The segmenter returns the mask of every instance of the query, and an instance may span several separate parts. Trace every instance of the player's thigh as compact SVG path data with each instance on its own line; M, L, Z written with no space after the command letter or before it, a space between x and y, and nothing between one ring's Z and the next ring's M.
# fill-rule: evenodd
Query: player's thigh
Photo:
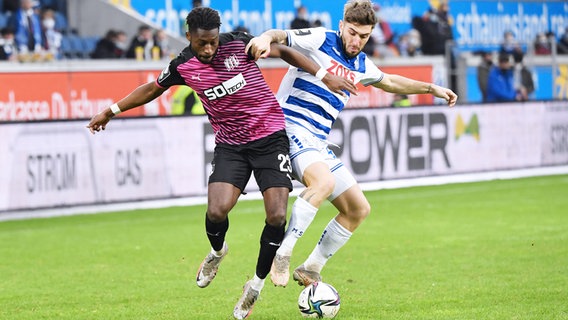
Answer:
M263 192L263 195L265 208L267 223L274 226L280 226L286 223L286 219L287 207L289 194L290 190L285 187L270 187Z
M248 150L249 162L254 171L255 178L261 192L265 192L268 188L287 188L289 192L292 190L291 175L290 177L291 169L289 157L289 142L284 130L275 133L267 137L254 142L248 146Z
M333 190L328 199L329 201L333 201L348 190L357 185L357 181L356 180L351 173L343 163L337 158L327 160L327 163L333 176L335 181L335 185Z
M209 184L219 182L231 184L237 188L242 192L245 188L250 178L252 171L252 167L250 164L246 153L241 150L238 146L233 146L224 144L220 144L215 147L213 160L212 163L212 171L209 177Z

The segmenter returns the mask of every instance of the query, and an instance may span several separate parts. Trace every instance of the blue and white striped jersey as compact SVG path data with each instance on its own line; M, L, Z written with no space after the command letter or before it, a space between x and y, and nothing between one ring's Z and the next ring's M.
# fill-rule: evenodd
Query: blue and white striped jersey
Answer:
M333 93L320 80L301 69L291 66L282 81L276 96L283 110L288 126L295 125L303 127L319 138L326 140L333 124L340 112L345 106L349 98ZM362 52L355 57L349 58L344 54L342 41L338 32L319 28L310 28L312 29L287 30L288 38L288 46L292 47L311 58L330 73L346 78L356 83L360 82L366 86L381 81L384 75L382 71Z

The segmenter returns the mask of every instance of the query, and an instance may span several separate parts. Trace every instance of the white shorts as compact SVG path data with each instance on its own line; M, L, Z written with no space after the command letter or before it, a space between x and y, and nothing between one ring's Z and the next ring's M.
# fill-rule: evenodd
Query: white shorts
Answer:
M292 174L295 179L303 183L303 175L306 168L310 165L316 162L323 162L327 164L331 171L335 179L335 187L332 193L328 198L329 202L333 200L351 187L357 184L355 179L339 158L337 158L333 151L328 148L328 142L321 139L315 136L311 133L303 128L288 124L286 129L288 137L290 141L290 157L292 168Z

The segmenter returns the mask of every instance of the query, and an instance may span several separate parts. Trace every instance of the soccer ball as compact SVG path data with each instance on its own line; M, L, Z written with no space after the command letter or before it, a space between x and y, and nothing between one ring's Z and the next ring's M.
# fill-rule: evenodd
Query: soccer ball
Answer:
M314 282L303 289L299 296L298 301L299 310L303 317L308 318L334 318L337 314L340 308L340 298L338 292L332 285L322 282Z

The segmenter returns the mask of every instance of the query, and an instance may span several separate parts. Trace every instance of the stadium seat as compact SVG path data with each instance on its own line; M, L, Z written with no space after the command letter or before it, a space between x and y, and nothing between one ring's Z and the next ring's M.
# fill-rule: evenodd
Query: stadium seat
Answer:
M85 58L90 58L90 54L95 50L97 42L98 42L100 38L98 37L83 37L83 51L82 56Z
M5 28L7 26L8 22L8 16L4 13L0 11L0 29Z
M70 42L70 45L72 53L72 58L83 58L84 46L83 40L80 36L73 34L67 36Z
M76 58L76 54L71 43L71 41L68 35L63 35L62 38L61 42L61 46L60 48L64 59L72 59Z
M55 24L55 28L56 30L65 31L69 28L68 24L67 19L63 13L56 11L54 12Z

